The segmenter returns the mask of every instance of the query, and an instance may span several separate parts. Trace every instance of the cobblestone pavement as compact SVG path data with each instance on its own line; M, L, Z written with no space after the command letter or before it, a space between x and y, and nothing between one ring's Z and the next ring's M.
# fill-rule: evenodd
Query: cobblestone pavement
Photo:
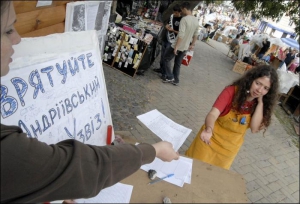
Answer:
M206 115L210 109L216 98L223 88L235 79L241 75L231 71L234 63L230 58L226 57L228 50L227 46L222 43L211 40L207 43L199 41L196 43L194 56L189 67L181 66L180 81L179 86L175 86L169 83L165 84L160 81L159 75L151 70L159 65L159 56L155 61L150 68L146 71L144 76L128 77L121 72L110 67L104 66L104 70L113 122L115 131L127 131L136 141L143 142L154 143L161 140L137 120L136 116L147 112L151 110L156 109L177 123L192 129L192 132L179 150L182 155L188 148L204 121ZM263 137L262 133L252 134L249 130L245 137L245 141L230 170L240 173L245 178L249 202L256 203L299 203L299 149L294 145L282 126L274 115L271 125Z

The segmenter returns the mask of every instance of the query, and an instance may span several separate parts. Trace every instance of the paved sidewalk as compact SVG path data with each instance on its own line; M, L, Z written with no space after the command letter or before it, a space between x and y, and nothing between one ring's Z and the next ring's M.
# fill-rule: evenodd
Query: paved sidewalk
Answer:
M175 86L169 83L165 84L160 81L159 75L151 70L159 66L159 57L153 64L145 74L144 76L129 77L114 69L104 66L104 70L114 126L115 131L126 131L132 135L137 141L142 142L154 143L161 140L137 120L136 116L147 112L151 110L156 109L177 123L192 129L191 133L180 149L182 155L189 146L200 128L204 122L205 117L218 95L226 85L230 83L240 75L232 71L234 63L230 58L226 57L228 49L225 44L212 40L207 43L197 41L195 48L194 56L189 67L181 66L180 82L179 86ZM246 180L247 194L250 202L257 203L299 203L299 149L294 145L282 126L274 115L271 125L263 137L262 133L252 134L249 130L245 137L245 141L230 170L240 173Z

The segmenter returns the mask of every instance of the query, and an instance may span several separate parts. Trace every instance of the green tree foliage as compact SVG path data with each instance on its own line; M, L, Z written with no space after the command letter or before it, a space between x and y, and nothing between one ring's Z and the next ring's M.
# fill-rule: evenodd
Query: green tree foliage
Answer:
M256 18L260 18L264 17L274 19L272 20L277 20L281 18L281 16L285 13L289 15L292 20L295 24L296 25L295 30L298 35L300 34L299 25L299 17L300 1L298 0L288 0L290 1L282 0L234 0L230 1L232 2L234 6L239 12L244 14L246 15L250 15Z
M258 19L263 17L270 18L274 20L280 19L283 15L285 13L290 16L290 17L295 24L296 25L295 30L298 35L300 35L300 24L299 20L300 0L231 0L233 5L239 13L257 18ZM186 0L175 0L168 8L163 14L163 21L167 20L172 13L172 9L175 4L180 4ZM199 2L205 2L208 6L209 3L220 4L225 0L211 0L199 1L193 0L195 1L189 1L193 9L196 7Z
M287 5L287 11L289 12L287 12L290 17L295 24L296 25L295 30L298 36L299 34L300 36L300 26L299 15L300 5L300 1L298 0L290 0Z

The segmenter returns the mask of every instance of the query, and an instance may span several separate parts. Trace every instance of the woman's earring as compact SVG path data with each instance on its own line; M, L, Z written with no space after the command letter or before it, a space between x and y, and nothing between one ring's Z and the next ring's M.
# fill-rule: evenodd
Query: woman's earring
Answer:
M248 90L245 92L248 94L251 92Z

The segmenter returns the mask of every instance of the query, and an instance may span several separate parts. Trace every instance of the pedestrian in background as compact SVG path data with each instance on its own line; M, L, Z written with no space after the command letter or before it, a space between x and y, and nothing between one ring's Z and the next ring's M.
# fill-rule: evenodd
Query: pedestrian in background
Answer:
M167 47L164 56L165 63L164 67L166 75L166 78L162 80L164 83L168 82L178 86L179 82L180 69L183 57L184 57L187 50L192 50L194 47L197 40L198 32L198 19L192 15L192 10L191 6L189 2L185 2L181 4L181 10L183 17L180 22L179 28L179 32L176 38L175 42L173 42L171 46ZM171 69L171 60L175 57L174 66L172 71Z
M236 38L231 41L230 46L230 50L234 50L234 49L238 44L239 46L240 37L240 36L241 35L237 34Z
M276 70L272 67L267 65L262 65L248 70L244 75L223 90L215 102L210 112L206 115L205 123L201 128L194 140L186 152L186 156L198 159L204 162L224 168L229 169L244 141L244 136L247 129L250 128L252 133L256 133L263 129L265 129L270 125L272 112L276 103L278 88L279 84Z
M261 47L259 52L258 54L258 58L261 59L269 49L270 47L270 41L266 38L265 38L262 43L263 46Z
M299 65L299 53L298 53L296 54L295 55L295 56L293 60L287 65L287 69L292 72L295 72L296 69Z
M209 36L211 29L211 25L210 24L206 24L205 23L204 28L203 27L200 31L201 34L202 32L203 36L202 41L208 41Z
M278 54L278 58L280 62L278 69L279 68L284 64L284 61L286 57L286 53L287 54L289 50L286 48L284 51L282 47L280 47Z
M294 59L295 59L296 55L296 49L293 49L292 51L286 54L286 59L285 57L284 64L285 62L287 69L291 64Z
M167 47L171 46L171 44L175 42L176 37L178 33L181 18L181 11L180 6L181 5L177 4L173 7L173 13L170 17L168 24L165 25L165 27L166 31L164 36L162 36L162 40L161 45L162 43L161 52L160 67L152 70L154 71L162 74L162 79L165 79L166 77L165 69L163 68L164 66L164 61L165 63L164 57L165 51Z
M242 42L243 43L239 45L238 58L238 60L245 62L249 64L251 64L251 57L250 57L252 53L251 52L249 41L251 41L246 37L245 36Z

